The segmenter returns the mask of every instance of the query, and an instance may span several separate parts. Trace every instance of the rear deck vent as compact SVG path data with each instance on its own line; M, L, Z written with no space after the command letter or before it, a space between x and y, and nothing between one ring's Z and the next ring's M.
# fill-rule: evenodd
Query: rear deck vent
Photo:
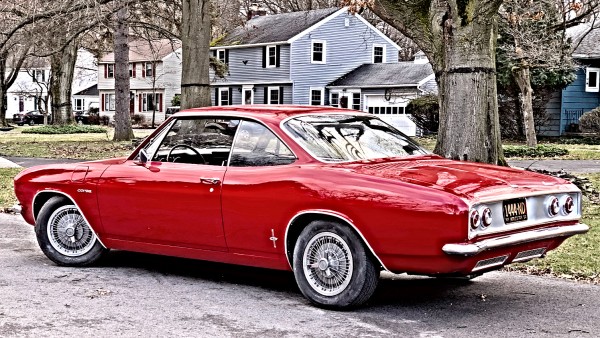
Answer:
M505 256L501 256L483 260L479 261L475 266L472 271L473 272L489 268L491 267L500 266L507 260L508 256L509 255L503 255Z
M518 262L522 262L541 257L545 252L547 248L537 248L539 249L535 249L519 252L513 260L512 263Z

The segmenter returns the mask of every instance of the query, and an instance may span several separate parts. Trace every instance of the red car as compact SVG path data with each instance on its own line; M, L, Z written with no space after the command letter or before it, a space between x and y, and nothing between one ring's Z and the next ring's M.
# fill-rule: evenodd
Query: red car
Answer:
M312 302L322 307L339 308L355 306L367 301L375 290L380 270L432 276L475 276L510 264L544 256L570 236L589 231L581 222L581 192L573 185L561 179L520 170L477 163L454 161L433 155L373 115L343 109L309 106L231 106L193 109L172 115L127 158L36 167L21 172L14 180L23 218L34 226L42 252L58 265L77 266L92 264L110 249L142 252L293 271L301 292Z

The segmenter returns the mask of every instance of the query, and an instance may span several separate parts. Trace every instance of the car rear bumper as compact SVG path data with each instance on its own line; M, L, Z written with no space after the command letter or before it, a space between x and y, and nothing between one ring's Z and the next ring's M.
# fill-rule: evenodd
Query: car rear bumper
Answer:
M586 224L579 223L574 225L560 226L532 230L494 238L484 240L474 243L454 243L446 244L441 248L447 255L473 256L488 250L499 249L531 242L563 237L567 237L588 232L589 228Z

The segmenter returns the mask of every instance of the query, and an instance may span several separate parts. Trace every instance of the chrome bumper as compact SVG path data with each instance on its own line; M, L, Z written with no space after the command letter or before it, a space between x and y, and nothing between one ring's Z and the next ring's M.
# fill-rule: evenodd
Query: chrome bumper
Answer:
M446 254L453 255L472 256L484 251L494 249L536 241L560 237L565 237L588 232L589 228L587 225L581 223L574 225L553 227L528 231L504 236L480 241L475 243L455 244L445 244L442 249Z

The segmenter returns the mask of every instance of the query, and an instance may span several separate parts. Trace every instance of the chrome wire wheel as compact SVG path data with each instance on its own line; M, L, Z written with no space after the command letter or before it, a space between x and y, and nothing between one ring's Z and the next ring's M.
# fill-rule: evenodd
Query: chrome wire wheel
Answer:
M312 237L306 246L303 255L303 271L309 285L318 293L324 296L334 296L339 294L345 290L352 279L353 267L353 259L351 251L347 243L339 236L331 232L321 232Z
M77 208L72 205L66 205L56 209L50 216L47 223L47 235L51 246L58 252L63 255L70 257L76 257L84 255L90 251L96 242L96 236Z

